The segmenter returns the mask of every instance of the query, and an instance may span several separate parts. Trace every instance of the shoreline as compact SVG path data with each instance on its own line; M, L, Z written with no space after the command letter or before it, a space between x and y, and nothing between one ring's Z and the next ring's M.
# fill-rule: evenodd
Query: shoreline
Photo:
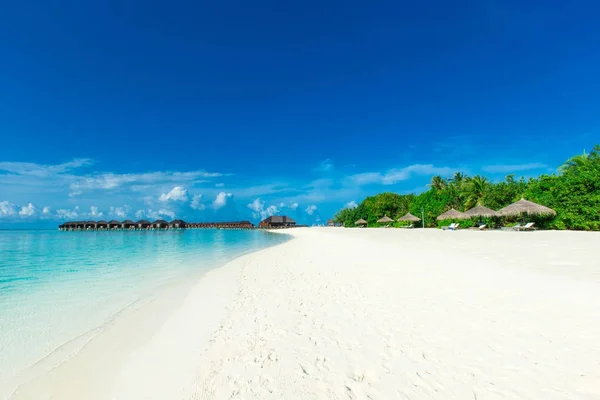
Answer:
M245 251L233 257L222 260L208 268L195 273L182 280L166 284L156 288L118 311L101 324L64 343L21 371L15 376L10 389L0 394L0 398L15 399L42 398L49 393L59 393L59 398L88 399L105 399L107 395L107 384L114 380L120 364L132 352L151 337L177 308L181 305L191 290L207 275L214 271L222 268L239 258L266 248L259 248ZM74 377L78 377L78 386L70 386ZM269 248L283 244L284 242L265 247ZM106 358L105 353L110 353L112 357Z
M305 398L508 398L596 399L600 394L600 346L595 338L600 337L600 265L594 252L597 236L570 232L503 233L469 231L451 232L436 230L351 230L340 228L311 228L286 231L294 239L239 256L193 282L178 304L164 308L166 318L158 323L156 315L139 316L154 326L154 330L129 321L134 332L145 335L145 341L128 341L126 329L95 343L99 363L83 356L46 382L34 381L13 399L28 398L93 399L134 400L138 399ZM118 361L106 346L122 346Z

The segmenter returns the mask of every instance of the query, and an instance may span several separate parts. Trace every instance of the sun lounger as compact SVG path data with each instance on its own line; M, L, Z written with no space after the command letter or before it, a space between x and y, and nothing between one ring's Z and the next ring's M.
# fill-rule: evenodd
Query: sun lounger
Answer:
M486 225L484 224L481 225L477 228L480 230L484 230L486 227Z
M521 227L520 228L519 230L529 231L530 230L535 230L536 228L534 226L535 223L533 222L531 222Z
M455 223L451 224L448 228L450 230L456 230L460 224L461 223Z
M518 222L517 224L513 226L513 230L517 230L516 231L520 230L521 226L520 222L519 224Z

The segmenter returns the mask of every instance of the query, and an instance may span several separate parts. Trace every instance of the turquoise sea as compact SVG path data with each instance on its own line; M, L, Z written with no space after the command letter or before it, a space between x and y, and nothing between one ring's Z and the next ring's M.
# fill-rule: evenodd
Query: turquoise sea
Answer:
M288 236L259 231L195 230L174 231L63 232L53 231L0 231L0 387L62 346L97 329L136 304L164 289L180 282L199 278L202 273L245 253L286 241Z

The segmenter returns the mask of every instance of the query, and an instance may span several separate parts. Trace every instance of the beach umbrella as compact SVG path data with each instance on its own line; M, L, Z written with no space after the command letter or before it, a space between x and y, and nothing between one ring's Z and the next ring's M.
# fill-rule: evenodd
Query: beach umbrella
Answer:
M410 213L407 213L407 214L399 218L398 221L419 222L421 219L415 216Z
M511 217L516 217L527 214L528 215L555 216L556 212L548 207L534 203L523 198L522 199L508 206L503 208L496 213L500 216Z
M355 223L355 225L367 225L367 221L361 218L362 219L357 220Z
M470 217L490 217L497 216L497 212L493 210L482 205L476 205L478 206L474 207L464 213Z
M471 217L463 213L452 208L448 211L442 214L437 217L437 220L460 219L468 219Z
M376 222L381 223L389 223L394 222L394 220L386 216L385 216L381 218Z

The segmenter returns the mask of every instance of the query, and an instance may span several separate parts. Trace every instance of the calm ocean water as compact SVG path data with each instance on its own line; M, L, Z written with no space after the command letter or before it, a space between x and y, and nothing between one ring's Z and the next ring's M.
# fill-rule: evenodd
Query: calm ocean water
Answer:
M287 236L258 231L188 230L187 231L107 232L5 231L0 231L0 383L37 362L64 344L93 330L111 320L116 314L171 284L198 277L202 272L248 252L286 241Z

